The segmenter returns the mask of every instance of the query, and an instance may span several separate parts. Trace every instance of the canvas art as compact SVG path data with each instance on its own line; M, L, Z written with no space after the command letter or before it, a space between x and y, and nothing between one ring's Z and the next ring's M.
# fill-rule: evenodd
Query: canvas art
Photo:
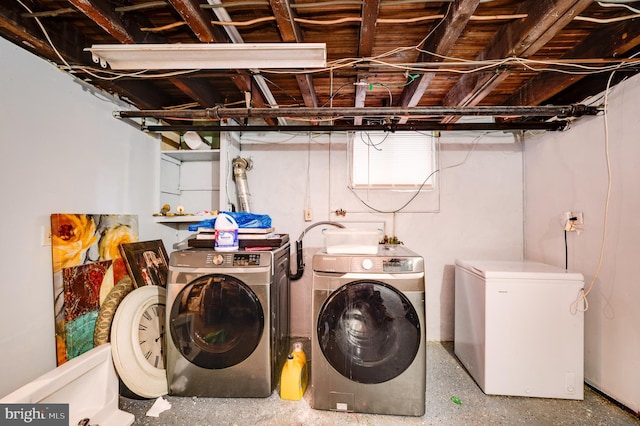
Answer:
M53 276L57 366L93 348L94 329L100 307L112 288L125 277L129 277L126 265L119 249L119 245L138 241L138 220L136 215L86 214L69 214L57 213L51 215Z

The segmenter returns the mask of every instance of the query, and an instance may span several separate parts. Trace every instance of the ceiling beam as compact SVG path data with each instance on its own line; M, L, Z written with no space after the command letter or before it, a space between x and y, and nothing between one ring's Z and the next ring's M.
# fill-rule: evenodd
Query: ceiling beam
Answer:
M492 40L478 56L475 60L499 59L512 56L527 57L535 53L558 33L563 28L592 3L592 0L546 0L521 2L515 13L528 15L527 17L503 25L498 31ZM478 104L501 83L509 76L510 72L505 70L501 72L479 72L463 75L443 99L443 105L450 106L470 106ZM457 119L452 117L444 120L448 121Z
M265 107L276 103L275 99L269 88L265 79L260 75L259 70L251 70L257 73L251 77L247 77L244 70L236 70L236 75L231 78L233 82L240 91L251 96L251 101L255 107ZM233 23L232 19L228 13L220 0L206 0L211 5L216 5L213 11L218 21ZM224 30L227 36L232 43L244 43L242 36L236 28L232 26L225 26ZM269 118L265 119L269 125L276 125L276 122ZM253 82L256 83L255 91Z
M173 77L169 80L183 92L196 101L201 107L206 108L224 104L224 99L223 95L212 87L206 79L200 78L181 78Z
M378 18L380 6L380 0L364 0L362 6L361 12L362 16L360 30L359 38L358 57L363 58L372 56L376 32L376 23ZM361 69L357 77L355 89L355 100L354 104L355 108L364 107L366 98L367 80L368 69ZM363 116L358 116L354 118L354 124L358 125L362 124Z
M140 31L139 28L131 24L127 24L120 18L119 14L108 5L101 1L93 0L70 0L71 3L118 41L124 44L150 42L148 35ZM219 94L213 96L210 94L211 90L202 90L202 85L198 85L188 82L183 79L173 78L168 80L188 96L199 103L203 107L210 107L216 105L215 103L205 104L201 103L206 99L221 98ZM158 35L152 35L153 39L159 37ZM185 3L181 1L173 0L174 2ZM145 92L152 93L151 89ZM196 10L200 13L199 6ZM185 5L183 9L188 9Z
M459 38L466 25L480 3L480 0L455 0L444 7L448 8L444 11L444 18L433 28L424 41L421 47L423 51L419 54L417 62L442 62L442 56L447 56L454 45ZM399 100L399 106L406 107L417 106L436 74L433 72L427 72L420 75L409 84L405 86ZM405 116L400 122L406 122Z
M636 20L628 20L612 25L604 26L592 32L572 49L562 56L562 59L574 59L600 57L618 58L640 45L640 26ZM505 105L538 105L586 77L586 74L567 74L551 72L544 72L530 79L522 87L506 100Z
M209 13L201 8L198 0L168 0L173 7L187 24L200 42L207 43L211 43L215 42L222 43L228 41L223 32L213 26L211 22L211 17Z
M35 35L32 29L25 27L22 23L17 21L4 10L0 10L0 28L10 35L13 42L21 47L33 52L41 56L57 63L60 59L51 45L41 40L41 38ZM71 61L80 61L80 55L68 54L64 49L59 52L64 54L62 56ZM50 35L56 44L59 40L57 32Z
M89 56L82 50L88 43L83 35L76 31L70 33L71 29L67 27L65 31L59 30L54 22L46 22L47 33L56 49L49 44L41 41L41 36L34 33L42 31L31 18L25 18L25 25L9 17L3 9L0 13L0 27L4 29L3 34L10 34L13 41L17 44L44 58L48 59L60 66L66 67L56 52L57 50L67 63L73 66L81 65L90 67L94 65ZM92 84L110 94L114 94L140 108L152 109L160 107L168 102L154 83L148 82L138 82L134 84L119 80L115 81L94 79ZM84 70L76 69L73 73L80 77L84 76Z
M289 6L288 0L269 0L273 13L276 19L277 26L283 42L293 42L300 43L304 42L303 34L299 27L295 22L295 12ZM295 77L303 99L304 103L307 107L318 107L317 97L313 81L313 77L309 74L296 74Z
M103 1L95 0L68 0L69 2L93 21L107 33L114 37L119 42L125 44L132 44L140 41L132 33L125 25L111 6Z

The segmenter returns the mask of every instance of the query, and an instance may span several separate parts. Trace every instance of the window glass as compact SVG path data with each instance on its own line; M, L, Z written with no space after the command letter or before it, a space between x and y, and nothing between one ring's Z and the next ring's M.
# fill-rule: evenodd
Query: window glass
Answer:
M353 188L386 189L432 189L434 185L435 155L435 138L433 133L423 132L404 132L400 133L380 132L354 132L350 141L351 145L351 184Z

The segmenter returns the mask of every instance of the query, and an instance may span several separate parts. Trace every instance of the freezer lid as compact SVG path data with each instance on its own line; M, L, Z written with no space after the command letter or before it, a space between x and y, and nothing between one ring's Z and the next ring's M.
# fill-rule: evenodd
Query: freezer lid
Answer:
M464 260L456 259L456 267L461 268L486 279L491 279L495 278L504 279L520 278L521 279L544 279L561 280L584 281L584 276L580 273L567 271L559 267L542 263L527 260L513 261Z

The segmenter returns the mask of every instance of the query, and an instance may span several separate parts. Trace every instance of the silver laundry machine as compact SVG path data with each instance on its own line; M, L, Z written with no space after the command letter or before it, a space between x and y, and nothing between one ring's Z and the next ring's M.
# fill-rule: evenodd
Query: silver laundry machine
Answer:
M379 414L420 416L425 413L426 371L425 300L424 259L404 246L380 246L377 255L329 254L322 251L313 256L313 309L311 371L311 407L317 409Z
M167 290L166 341L167 376L170 395L209 397L269 397L277 385L281 369L285 361L289 347L289 243L271 251L251 251L219 252L205 248L191 248L174 252L170 256Z

